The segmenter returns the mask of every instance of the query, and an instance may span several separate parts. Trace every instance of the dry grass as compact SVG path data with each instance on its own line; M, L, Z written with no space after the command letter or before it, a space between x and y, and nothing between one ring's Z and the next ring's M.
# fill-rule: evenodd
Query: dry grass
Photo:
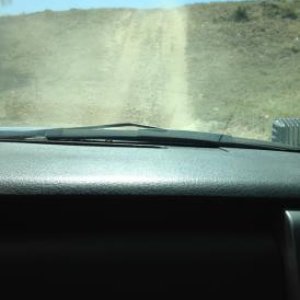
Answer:
M268 1L259 3L238 3L199 5L189 6L189 38L187 52L187 56L189 68L189 85L193 100L200 105L196 106L195 114L208 122L219 121L215 126L217 130L239 135L260 138L269 138L273 119L280 116L300 116L300 21L297 17L300 11L300 3L285 3ZM246 11L248 18L246 22L238 22L232 18L237 10L241 8Z

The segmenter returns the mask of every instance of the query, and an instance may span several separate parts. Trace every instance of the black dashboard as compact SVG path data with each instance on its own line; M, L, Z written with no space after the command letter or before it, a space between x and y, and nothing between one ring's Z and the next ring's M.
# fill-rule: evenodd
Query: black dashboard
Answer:
M298 267L299 231L298 215L300 192L300 154L291 152L221 148L163 147L127 147L81 146L54 144L1 142L0 147L0 278L2 283L17 282L72 285L86 284L121 292L192 292L196 295L208 295L205 299L218 299L223 296L232 299L297 299L299 295Z
M173 147L151 148L79 146L19 143L0 143L0 188L2 194L48 195L52 194L114 195L140 195L179 196L244 198L268 198L277 203L279 198L286 199L283 203L287 203L288 199L297 199L300 194L300 157L298 153L271 151L248 150L244 149Z

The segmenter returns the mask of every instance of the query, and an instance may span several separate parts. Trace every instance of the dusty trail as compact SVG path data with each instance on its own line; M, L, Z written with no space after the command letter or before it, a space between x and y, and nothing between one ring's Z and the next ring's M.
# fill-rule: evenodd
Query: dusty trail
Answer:
M129 27L124 30L124 42L121 53L112 77L112 84L104 98L116 101L118 109L117 119L160 126L176 128L190 127L191 122L188 107L185 54L186 40L186 27L185 16L183 12L174 10L170 11L141 12L136 12L132 15ZM117 91L114 87L118 87Z
M2 122L7 124L54 125L67 126L96 124L118 122L135 122L164 127L192 129L193 121L191 117L187 86L187 75L185 53L187 34L185 9L168 10L129 10L111 13L103 11L101 16L90 14L88 19L74 15L62 19L65 28L60 28L59 19L52 19L46 15L32 17L31 22L22 24L27 39L20 40L27 49L28 56L13 62L25 67L30 77L27 85L13 89L9 105L2 101ZM32 25L36 27L32 35Z

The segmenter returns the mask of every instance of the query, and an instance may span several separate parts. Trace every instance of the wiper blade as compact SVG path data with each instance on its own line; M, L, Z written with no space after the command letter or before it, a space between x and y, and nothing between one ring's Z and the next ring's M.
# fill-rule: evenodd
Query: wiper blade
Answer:
M133 128L137 128L152 129L165 130L165 129L158 127L140 124L136 123L132 123L128 122L129 123L116 123L100 125L90 126L79 127L63 128L56 128L56 130L71 130L69 129L76 130L87 130L85 129L92 130L102 129L117 128L128 128L126 127Z
M83 128L79 130L75 128L67 129L51 130L47 132L46 139L53 140L95 141L99 140L112 142L115 141L126 141L138 143L144 143L156 145L166 145L201 147L232 148L285 151L300 152L300 148L291 147L283 144L264 141L233 137L229 135L206 133L193 131L171 130L153 127L149 128L145 127L137 130L118 130L114 129L110 130L103 129L95 130L91 130L87 128Z
M14 130L0 131L0 141L8 140L9 141L31 141L68 142L101 143L105 143L109 144L123 142L142 145L174 146L199 147L230 148L250 149L283 151L300 152L300 148L291 147L283 144L257 140L238 138L227 135L207 133L192 131L172 130L149 126L131 123L119 123L115 124L85 127L61 128L57 128L30 130ZM132 130L123 130L127 127L135 127L138 129Z
M92 141L107 141L111 142L116 141L122 141L162 145L166 145L209 146L217 147L220 139L220 135L216 134L203 133L186 131L172 130L163 129L154 127L155 128L144 128L136 130L109 129L111 130L103 129L91 130L88 128L83 128L78 130L78 128L71 128L51 130L46 133L46 138L49 140L62 140L85 141L89 140Z
M77 127L72 127L52 128L34 129L30 129L22 127L18 128L18 127L12 129L10 128L0 128L0 138L9 138L13 139L18 138L44 138L53 131L53 135L57 134L58 132L62 132L58 135L64 134L68 134L75 131L80 132L80 136L82 136L84 132L94 130L98 130L102 129L127 128L148 129L163 130L167 130L162 128L146 125L134 123L114 123L112 124L108 124L91 126Z
M137 143L143 143L159 145L194 146L193 147L220 147L268 150L288 151L299 152L299 148L290 147L279 143L268 142L241 138L236 138L228 135L207 133L193 131L171 130L158 128L154 127L155 128L144 128L136 130L105 130L107 129L91 130L85 128L78 130L76 128L55 130L48 131L46 135L47 139L52 140L56 140L93 141L102 140L111 142L116 141L129 141Z

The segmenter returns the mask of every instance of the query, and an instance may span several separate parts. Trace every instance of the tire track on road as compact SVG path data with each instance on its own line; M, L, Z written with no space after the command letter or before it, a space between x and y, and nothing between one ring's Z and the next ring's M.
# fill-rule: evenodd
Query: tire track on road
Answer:
M132 20L128 27L123 29L125 38L124 45L120 51L120 57L116 64L109 92L105 98L110 99L108 103L115 104L115 116L119 122L135 122L164 127L187 129L191 129L192 120L189 111L189 103L187 85L185 53L186 43L186 22L184 9L180 10L167 10L137 11L133 13Z

